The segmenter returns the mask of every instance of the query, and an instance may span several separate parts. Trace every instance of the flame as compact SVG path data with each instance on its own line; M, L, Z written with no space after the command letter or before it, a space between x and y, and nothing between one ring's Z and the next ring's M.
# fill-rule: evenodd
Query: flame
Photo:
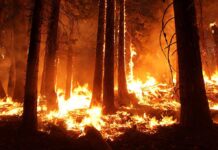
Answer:
M48 112L45 104L44 103L43 97L39 96L38 101L38 115L40 123L45 125L48 123L63 127L67 130L76 132L80 136L85 134L84 130L86 126L92 126L101 132L104 138L108 138L112 140L116 137L124 133L127 129L131 128L135 128L141 132L145 132L154 133L159 126L167 126L178 123L176 116L171 115L164 113L166 115L160 114L156 115L151 115L145 111L146 109L141 110L133 107L135 106L120 108L114 115L103 115L101 106L90 108L90 105L92 94L88 87L88 84L82 86L78 85L78 86L72 89L71 97L68 99L64 99L65 91L61 89L57 89L58 105L59 110L55 111ZM129 93L134 94L138 100L138 104L141 106L148 106L154 110L169 111L179 111L180 105L177 99L174 95L174 87L165 83L160 83L153 77L147 74L147 80L145 81L138 79L134 76L134 63L133 59L137 54L135 49L131 43L131 53L130 51L131 58L129 64L129 72L127 77L128 89ZM23 111L22 104L14 102L10 97L0 100L0 118L4 116L21 116ZM204 74L205 83L208 94L214 95L218 93L218 71L209 78ZM218 104L214 100L210 98L209 102L211 110L218 110ZM48 130L41 129L40 130L46 131Z

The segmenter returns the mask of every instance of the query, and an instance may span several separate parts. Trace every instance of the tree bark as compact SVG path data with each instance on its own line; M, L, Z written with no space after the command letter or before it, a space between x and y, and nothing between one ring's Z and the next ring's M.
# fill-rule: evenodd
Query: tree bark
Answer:
M191 128L195 130L204 128L211 127L212 123L207 99L206 94L204 82L202 72L202 66L200 52L198 31L197 27L196 14L195 9L194 0L174 0L175 23L176 27L177 43L178 55L179 73L180 91L181 113L180 124L184 127Z
M37 129L37 96L38 66L39 57L40 45L41 32L42 14L42 9L43 3L42 5L42 0L35 0L35 4L33 12L32 25L30 39L30 43L28 57L27 65L26 78L25 88L24 101L24 107L23 114L22 127L26 133L32 133L36 131Z
M58 24L59 18L60 4L60 0L52 0L52 7L48 28L48 34L47 38L45 58L45 64L44 68L43 73L44 80L42 81L46 84L42 84L45 86L44 91L43 93L47 101L47 107L50 111L51 110L57 109L57 99L55 90L56 78L56 54L58 47Z
M97 42L96 53L95 68L94 77L93 86L92 97L91 106L94 106L100 104L101 100L102 92L102 88L103 82L102 84L103 78L103 53L104 49L105 31L105 0L99 0L99 12L98 25Z
M128 105L129 103L128 93L127 88L126 74L125 69L125 0L120 0L120 17L119 34L119 43L118 60L118 91L119 101L121 105Z
M114 14L115 4L114 0L107 0L107 4L106 21L106 40L105 53L104 72L104 81L103 86L104 84L103 95L103 108L105 113L113 113L115 108L114 103L114 39Z

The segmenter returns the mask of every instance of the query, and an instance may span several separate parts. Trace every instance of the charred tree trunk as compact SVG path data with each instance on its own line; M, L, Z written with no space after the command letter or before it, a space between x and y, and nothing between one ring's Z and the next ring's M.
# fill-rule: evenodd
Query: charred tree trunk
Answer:
M103 95L103 108L105 113L113 113L113 112L115 108L114 103L114 39L114 14L115 4L114 0L107 0L106 22L106 40L105 53L104 72L104 81L103 86L104 84Z
M2 99L6 97L6 94L1 81L0 82L0 99Z
M127 87L126 75L125 70L125 0L120 0L120 17L119 34L119 42L118 59L118 93L119 101L121 105L128 105L129 103Z
M180 122L183 127L191 128L195 130L204 128L211 127L212 123L207 99L206 95L204 82L202 72L202 67L200 51L199 43L199 39L197 26L196 15L195 9L194 0L174 0L174 6L175 18L177 41L178 57L179 71L180 93L181 111Z
M25 90L24 99L24 106L23 115L22 126L23 130L27 133L31 133L36 131L37 129L37 91L38 71L38 65L39 57L41 32L42 12L42 0L35 0L35 4L33 12L32 25L30 39L30 43L28 57L27 65L26 78Z
M44 75L44 80L43 80L45 88L43 89L45 90L43 93L47 101L47 106L49 110L52 110L57 109L57 99L55 90L56 74L56 52L58 48L58 24L59 18L60 4L60 0L52 0L52 7L48 28L48 34L46 44L45 63L43 77Z
M67 54L67 69L66 67L67 71L67 75L66 84L66 88L65 99L69 99L70 97L72 86L72 66L73 68L72 64L72 60L73 54L72 48L73 47L69 46Z
M99 0L99 12L98 25L97 42L96 52L95 69L94 75L93 88L92 97L91 106L93 106L98 105L101 101L102 92L103 70L103 52L104 48L105 32L105 0Z

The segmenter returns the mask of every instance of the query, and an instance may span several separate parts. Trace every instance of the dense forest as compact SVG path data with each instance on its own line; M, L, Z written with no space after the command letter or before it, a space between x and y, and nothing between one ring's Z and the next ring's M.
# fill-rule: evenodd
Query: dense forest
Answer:
M0 7L0 149L93 149L97 150L126 149L217 149L218 131L218 74L218 13L216 0L164 0L160 1L144 0L52 0L48 1L40 0L0 0Z

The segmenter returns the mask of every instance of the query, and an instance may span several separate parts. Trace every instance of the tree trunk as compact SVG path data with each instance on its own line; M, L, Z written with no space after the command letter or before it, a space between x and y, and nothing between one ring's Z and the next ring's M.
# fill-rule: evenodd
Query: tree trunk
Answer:
M120 17L119 34L119 43L118 60L118 91L119 101L121 105L128 105L129 103L128 93L127 88L126 76L125 67L125 0L120 0Z
M0 82L0 99L2 99L6 97L6 94L1 81Z
M107 0L107 4L106 23L106 40L105 53L104 72L104 81L103 86L104 84L103 95L103 108L105 113L113 113L115 108L114 103L114 11L115 5L114 0Z
M26 56L28 48L28 40L27 35L28 25L26 24L30 23L26 20L26 11L21 11L24 6L23 1L24 0L15 0L17 1L13 1L13 14L18 17L15 18L13 22L14 45L12 46L14 47L13 52L14 57L15 61L15 83L14 88L13 97L12 97L14 101L23 102L24 96L25 79L26 63L27 56Z
M69 99L70 97L72 86L72 66L73 68L72 63L72 59L73 55L72 46L69 46L67 54L67 69L66 67L67 71L66 84L65 99Z
M47 101L47 106L49 110L52 110L57 109L57 99L55 90L56 78L56 52L58 48L58 24L59 18L60 4L60 0L52 0L52 7L48 28L48 33L46 47L45 60L45 64L43 72L44 80L43 80L45 88L43 89L45 90L43 93Z
M195 9L194 0L174 0L174 6L175 18L177 41L178 57L179 71L180 93L181 111L180 122L182 126L189 128L195 129L199 129L209 127L213 124L212 123L208 103L206 95L204 82L202 72L202 66L200 52L198 31L197 27L196 14Z
M99 0L99 12L98 25L97 42L96 53L95 68L94 77L93 86L92 97L91 106L93 106L97 105L101 102L102 90L103 71L103 52L104 48L105 32L105 0Z
M8 86L7 93L9 97L12 97L13 95L15 83L14 80L15 82L14 78L15 74L14 76L15 71L15 67L14 63L13 58L11 58L12 60L10 67L9 73ZM11 57L13 57L12 55Z
M37 129L37 96L38 66L39 57L40 45L40 41L41 35L40 37L41 32L42 14L42 0L35 0L35 4L33 12L32 25L30 38L30 42L29 49L27 65L26 78L25 90L24 99L24 107L23 114L22 127L26 133L31 133L36 131Z

